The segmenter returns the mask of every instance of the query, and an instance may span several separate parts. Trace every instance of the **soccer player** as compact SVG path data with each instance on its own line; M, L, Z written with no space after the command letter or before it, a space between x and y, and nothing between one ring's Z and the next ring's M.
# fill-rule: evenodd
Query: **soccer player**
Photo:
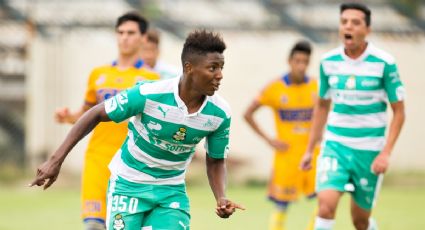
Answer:
M145 40L148 23L144 18L137 14L133 13L127 13L118 18L115 29L116 29L117 40L119 51L119 58L111 65L107 65L95 68L89 77L84 104L79 110L72 112L67 108L63 108L58 110L55 115L58 122L63 123L75 123L82 115L86 111L96 105L113 96L122 90L134 86L137 81L149 79L152 80L159 79L158 74L148 70L145 64L139 57L141 43ZM119 124L109 123L103 123L95 128L87 148L82 175L82 217L85 225L85 229L92 230L105 229L106 207L106 194L109 176L110 174L107 166L115 153L119 148L127 135L127 123L123 122Z
M313 198L315 193L314 188L314 183L315 174L314 170L306 172L301 170L299 166L302 157L306 149L311 122L311 118L317 90L317 81L307 76L306 71L310 60L311 50L311 45L305 41L300 41L294 45L289 54L288 61L290 68L289 72L278 79L274 80L265 87L258 97L254 99L248 108L245 113L245 118L251 128L275 150L273 166L268 195L270 200L274 202L276 208L271 217L269 230L280 230L284 229L288 206L301 195L308 197ZM264 131L254 118L255 112L263 106L269 107L273 110L276 129L277 137L272 137L269 133Z
M225 160L229 147L229 132L231 116L228 104L214 92L219 89L224 61L223 51L227 47L219 35L202 30L190 33L185 42L181 56L184 73L182 77L153 82L143 82L130 89L121 92L115 96L95 106L88 111L77 121L64 141L52 156L38 168L36 178L30 185L49 187L57 179L61 165L74 145L101 122L111 121L121 122L129 118L128 135L121 148L114 156L109 166L111 173L108 190L108 204L107 223L108 229L177 229L189 229L189 203L184 182L185 171L193 155L196 145L205 137L207 176L216 201L216 214L222 218L227 218L242 207L228 199L225 193L226 169Z
M327 230L332 228L338 203L347 183L353 185L355 191L351 191L351 210L352 222L357 230L377 229L376 222L370 220L371 213L380 185L382 176L387 170L390 156L405 119L404 106L404 89L393 57L366 40L366 36L370 33L371 11L365 5L358 3L345 3L340 6L340 16L339 33L344 45L327 53L321 61L320 70L320 82L319 99L314 111L312 129L308 147L302 162L301 167L305 169L311 168L312 149L321 137L325 123L327 124L321 151L318 161L316 178L319 208L315 224L315 230ZM387 107L388 100L394 114L393 115L386 139L385 134L387 123L386 113ZM330 114L331 102L333 103Z
M161 79L168 79L182 75L178 70L178 69L165 63L159 59L160 51L159 47L160 41L160 34L155 30L151 29L147 31L147 42L143 43L141 51L141 57L146 63L146 64L156 72L160 74Z

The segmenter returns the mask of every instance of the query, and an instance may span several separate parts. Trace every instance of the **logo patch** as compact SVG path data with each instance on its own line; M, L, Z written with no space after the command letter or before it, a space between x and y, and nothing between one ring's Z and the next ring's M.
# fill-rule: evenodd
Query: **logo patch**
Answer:
M113 223L114 223L113 225L113 229L116 230L121 230L125 228L125 224L121 214L116 214L118 215L115 215Z
M350 76L347 80L345 85L347 89L355 89L356 87L356 81L355 76L351 75L353 76Z
M157 109L162 113L162 114L165 119L167 113L169 110L170 109L165 110L160 106L159 105Z
M151 121L150 121L147 126L148 128L152 130L156 130L158 131L162 129L162 128L161 124Z
M180 208L180 203L178 202L173 202L168 206L171 208L175 209Z
M177 141L183 141L185 139L186 135L186 129L182 127L183 128L179 128L179 129L175 134L174 136L173 134L173 139Z

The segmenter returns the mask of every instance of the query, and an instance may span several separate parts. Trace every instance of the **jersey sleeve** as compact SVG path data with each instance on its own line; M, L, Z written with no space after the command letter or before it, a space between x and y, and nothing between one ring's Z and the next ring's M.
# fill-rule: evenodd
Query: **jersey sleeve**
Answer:
M269 84L265 87L263 89L257 97L256 100L262 105L266 106L275 107L275 99L274 92L275 94L274 87L274 82Z
M126 90L122 91L113 97L106 100L104 104L106 113L111 120L118 123L138 114L142 112L144 108L146 101L146 96L141 94L140 89L141 83L138 83L133 87Z
M320 66L320 70L319 87L319 97L323 99L330 99L329 91L329 87L328 76L325 74L323 66L323 63L321 63Z
M229 150L229 134L231 119L231 117L227 117L222 123L217 130L207 136L205 143L205 148L207 153L209 157L217 159L221 159L226 158Z
M93 70L90 74L87 84L87 86L85 94L85 104L92 106L97 104L96 89L95 87L96 85L95 81L96 82L98 75L97 71L95 70Z
M403 85L400 79L397 67L395 63L393 64L386 64L385 66L383 79L384 83L384 87L388 97L389 102L392 103L404 100L405 96L405 90Z

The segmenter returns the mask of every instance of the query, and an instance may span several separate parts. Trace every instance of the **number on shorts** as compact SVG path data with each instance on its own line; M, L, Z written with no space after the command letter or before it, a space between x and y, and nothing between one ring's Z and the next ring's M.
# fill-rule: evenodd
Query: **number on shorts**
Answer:
M138 199L133 197L129 199L129 203L128 201L127 203L128 197L126 196L115 195L114 197L113 195L111 210L114 211L124 212L128 211L130 213L135 213L137 210L138 203Z

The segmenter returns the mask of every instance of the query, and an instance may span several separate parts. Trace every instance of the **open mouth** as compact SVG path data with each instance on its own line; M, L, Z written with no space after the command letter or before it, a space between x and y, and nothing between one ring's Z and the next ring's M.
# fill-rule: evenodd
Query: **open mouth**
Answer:
M350 34L344 34L345 41L346 40L352 40L353 38L354 37Z

